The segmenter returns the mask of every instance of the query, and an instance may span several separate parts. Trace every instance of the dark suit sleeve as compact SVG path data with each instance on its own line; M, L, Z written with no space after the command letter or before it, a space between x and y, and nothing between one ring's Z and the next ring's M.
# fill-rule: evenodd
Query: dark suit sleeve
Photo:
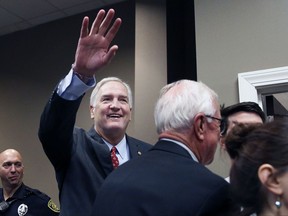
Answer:
M73 131L76 119L76 115L82 99L82 97L76 100L70 101L62 98L54 91L52 96L46 105L43 112L41 116L39 129L38 134L40 140L42 144L44 151L56 170L66 166L70 159L73 143Z

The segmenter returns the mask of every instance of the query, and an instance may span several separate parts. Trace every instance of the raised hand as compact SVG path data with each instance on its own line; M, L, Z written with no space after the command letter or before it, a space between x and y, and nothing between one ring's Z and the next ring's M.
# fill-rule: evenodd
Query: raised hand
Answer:
M115 12L112 8L107 13L103 10L99 11L89 31L89 17L84 17L82 24L80 36L75 56L75 61L72 66L73 70L79 74L86 77L91 77L95 74L97 70L101 68L111 61L115 54L118 49L117 45L110 46L111 43L118 31L120 27L122 22L120 18L115 19L114 23L111 25Z

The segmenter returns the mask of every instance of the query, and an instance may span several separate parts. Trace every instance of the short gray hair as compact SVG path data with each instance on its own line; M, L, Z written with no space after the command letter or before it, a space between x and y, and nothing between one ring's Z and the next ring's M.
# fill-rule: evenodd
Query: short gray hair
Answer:
M180 80L165 86L161 89L159 98L156 104L154 112L154 117L158 135L159 134L165 131L174 131L181 132L185 130L190 129L195 116L197 114L201 112L208 115L213 115L217 112L213 103L218 101L218 96L215 92L202 82L198 82L190 80Z
M127 89L128 95L128 103L131 109L133 104L132 92L130 87L127 83L123 81L119 78L115 77L106 77L108 78L104 78L99 82L98 82L91 94L90 99L90 106L95 106L98 99L98 94L101 87L105 84L109 82L114 81L121 83Z

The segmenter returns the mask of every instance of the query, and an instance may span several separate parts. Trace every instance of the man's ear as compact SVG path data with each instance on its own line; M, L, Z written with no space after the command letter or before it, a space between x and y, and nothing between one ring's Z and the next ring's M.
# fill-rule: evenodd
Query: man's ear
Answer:
M130 106L130 116L129 121L133 120L132 119L132 108Z
M194 117L193 129L194 128L195 137L199 139L199 140L203 140L204 138L204 134L206 125L205 122L205 118L203 114L199 113Z
M93 119L94 119L94 110L95 108L94 107L90 105L90 118Z
M279 179L278 179L279 177L276 172L278 171L271 165L269 164L264 164L260 166L258 170L258 176L261 182L267 190L268 190L274 194L279 195L283 194L283 190L280 183Z

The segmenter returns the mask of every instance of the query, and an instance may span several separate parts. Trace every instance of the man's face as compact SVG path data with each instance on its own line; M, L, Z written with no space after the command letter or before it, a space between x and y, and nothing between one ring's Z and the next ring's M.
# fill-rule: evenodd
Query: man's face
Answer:
M263 123L263 122L260 116L255 113L250 112L246 112L242 111L233 114L228 117L228 126L226 134L222 137L221 138L221 144L224 149L225 149L225 138L227 135L231 130L234 126L240 123L248 124L251 123Z
M91 117L94 118L94 123L96 130L99 134L105 138L110 136L123 137L125 133L127 127L131 119L131 109L129 105L127 88L126 90L125 86L121 83L116 81L112 81L106 83L100 88L97 99L96 106L91 108Z
M23 177L24 173L24 167L22 163L22 159L20 155L17 151L13 150L6 150L0 154L0 175L3 187L15 188L21 184L22 182Z
M213 161L214 157L220 137L220 121L216 120L219 119L221 119L220 108L219 104L215 102L214 104L216 109L216 112L213 117L218 118L216 119L212 119L206 118L206 122L207 128L205 139L203 143L202 144L202 149L201 153L202 157L202 164L207 165L211 163Z

